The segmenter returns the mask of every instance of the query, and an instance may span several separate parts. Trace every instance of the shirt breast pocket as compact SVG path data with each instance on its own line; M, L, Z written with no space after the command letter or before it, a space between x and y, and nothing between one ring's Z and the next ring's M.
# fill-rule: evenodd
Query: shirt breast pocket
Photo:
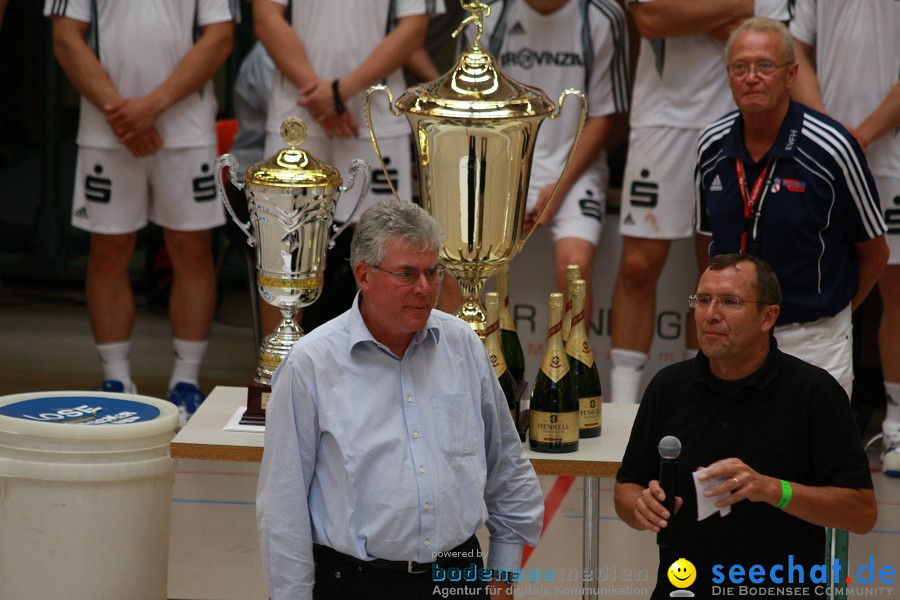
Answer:
M432 403L434 414L434 424L439 445L442 451L450 456L474 456L477 449L477 438L475 428L475 416L470 393L454 393L436 395L432 396Z

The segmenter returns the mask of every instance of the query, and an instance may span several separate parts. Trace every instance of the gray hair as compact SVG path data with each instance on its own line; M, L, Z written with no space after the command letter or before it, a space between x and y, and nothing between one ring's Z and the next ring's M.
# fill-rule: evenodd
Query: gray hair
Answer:
M726 62L730 59L731 49L736 38L743 33L750 32L773 33L780 37L785 53L786 63L791 64L795 63L795 50L793 38L789 30L782 22L766 17L753 17L744 21L731 32L727 40L725 47L725 58Z
M392 199L375 204L364 211L355 229L350 251L350 263L355 267L359 262L377 266L383 261L388 243L393 239L408 247L418 251L438 250L440 245L443 235L435 219L423 209L412 202Z

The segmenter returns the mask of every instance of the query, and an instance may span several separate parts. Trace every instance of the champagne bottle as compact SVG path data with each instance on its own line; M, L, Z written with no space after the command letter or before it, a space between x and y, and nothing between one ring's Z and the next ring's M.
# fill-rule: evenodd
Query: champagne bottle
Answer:
M572 282L581 279L580 268L577 264L570 264L566 266L565 279L566 283L565 298L565 310L562 323L562 336L563 344L566 344L570 334L572 315L572 289L571 291Z
M572 299L572 321L570 335L565 348L580 407L579 426L579 437L584 438L600 436L602 424L602 398L601 385L596 364L586 331L584 307L586 289L584 279L574 280L569 288Z
M572 452L578 449L579 433L579 408L578 399L561 338L561 328L563 297L561 293L550 293L550 313L546 350L532 389L530 405L530 418L529 445L532 450L540 452Z
M496 282L497 292L500 298L500 311L499 318L502 352L508 368L511 372L517 386L524 380L525 360L523 351L510 310L508 278L509 272L509 265L504 265L497 271Z
M514 424L518 424L518 404L516 396L516 383L511 372L507 367L501 347L499 320L499 306L500 302L499 295L495 292L489 292L485 296L486 319L485 338L484 343L495 372L507 401L508 408Z

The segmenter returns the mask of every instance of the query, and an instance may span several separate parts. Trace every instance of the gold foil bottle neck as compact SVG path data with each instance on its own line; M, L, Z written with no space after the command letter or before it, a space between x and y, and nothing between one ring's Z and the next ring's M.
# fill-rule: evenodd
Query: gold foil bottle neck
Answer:
M552 311L557 310L561 311L563 306L563 295L558 292L554 292L549 295L549 308L552 315ZM557 314L557 319L559 316Z

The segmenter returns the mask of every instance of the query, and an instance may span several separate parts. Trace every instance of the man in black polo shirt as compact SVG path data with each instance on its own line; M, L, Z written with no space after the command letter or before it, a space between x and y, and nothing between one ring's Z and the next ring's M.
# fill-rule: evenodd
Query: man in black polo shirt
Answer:
M643 398L617 478L615 500L617 514L633 529L657 531L671 527L671 545L661 549L658 582L652 598L665 598L675 589L666 573L678 558L692 562L697 579L689 586L695 597L742 594L729 575L732 565L742 565L745 571L758 564L765 574L758 584L745 579L741 585L803 587L802 596L825 595L825 585L816 585L814 567L823 563L824 527L835 527L863 534L874 526L877 511L870 473L844 390L827 372L780 351L771 333L780 310L781 293L777 278L766 262L744 253L713 256L689 302L694 309L701 352L695 358L662 369L650 383ZM670 434L683 443L677 466L675 516L663 507L664 494L657 479L660 463L657 444ZM722 495L712 515L698 521L698 498L692 475L697 469L705 469L698 477L710 486L699 499ZM788 566L798 566L806 576L801 584L793 568L793 582L788 582Z
M695 175L697 202L697 232L711 237L709 255L744 251L770 262L782 285L784 296L775 336L783 350L828 370L851 395L853 374L851 313L865 298L879 278L889 255L876 189L862 149L845 128L831 118L790 100L790 93L797 76L792 35L782 23L763 18L748 19L732 32L726 46L728 81L738 110L723 117L701 133Z

